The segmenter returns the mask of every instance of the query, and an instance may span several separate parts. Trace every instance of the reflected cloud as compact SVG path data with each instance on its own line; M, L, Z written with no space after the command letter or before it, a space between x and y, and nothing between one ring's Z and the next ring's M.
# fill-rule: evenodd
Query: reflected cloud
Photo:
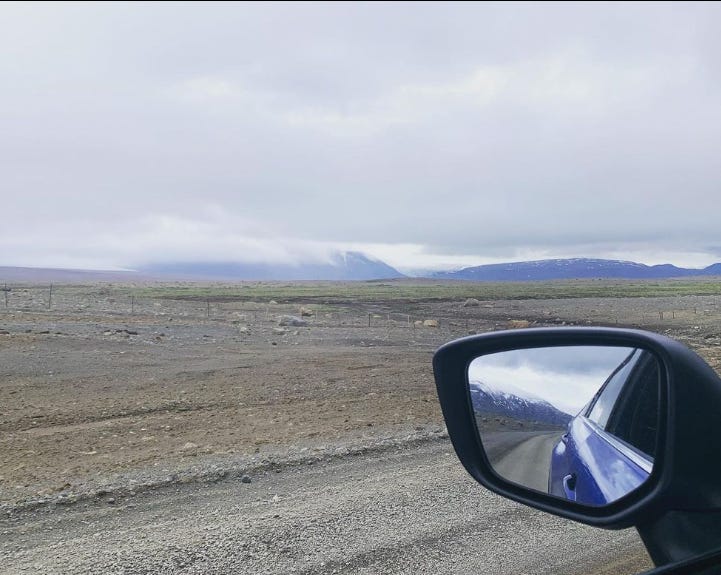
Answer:
M575 415L591 399L611 373L631 353L632 347L573 346L516 350L488 355L476 359L469 365L468 376L471 383L482 383L489 388L531 399L540 399L571 415Z

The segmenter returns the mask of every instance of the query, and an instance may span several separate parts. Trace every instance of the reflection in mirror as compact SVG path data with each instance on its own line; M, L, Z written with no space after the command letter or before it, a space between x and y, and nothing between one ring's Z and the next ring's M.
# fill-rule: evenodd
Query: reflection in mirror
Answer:
M652 352L637 348L604 346L567 346L512 350L478 357L469 364L468 377L470 396L481 441L494 471L508 481L588 506L606 505L633 491L646 481L652 471L658 431L660 365Z

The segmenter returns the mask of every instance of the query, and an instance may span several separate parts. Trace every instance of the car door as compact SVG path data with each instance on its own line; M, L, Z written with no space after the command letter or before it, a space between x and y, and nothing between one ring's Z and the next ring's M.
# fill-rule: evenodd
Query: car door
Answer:
M587 407L569 423L568 429L553 450L549 476L549 492L573 501L590 505L602 505L611 502L632 491L646 480L652 469L658 413L658 380L657 363L645 352L635 349L613 372Z

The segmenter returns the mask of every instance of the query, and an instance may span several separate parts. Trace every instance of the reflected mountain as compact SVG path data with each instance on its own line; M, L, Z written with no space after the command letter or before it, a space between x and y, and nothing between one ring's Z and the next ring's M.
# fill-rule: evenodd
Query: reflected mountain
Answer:
M499 389L479 381L471 381L470 386L471 399L474 411L479 415L495 416L520 421L524 421L556 427L567 425L573 416L558 409L543 399L526 394L516 389L512 391Z

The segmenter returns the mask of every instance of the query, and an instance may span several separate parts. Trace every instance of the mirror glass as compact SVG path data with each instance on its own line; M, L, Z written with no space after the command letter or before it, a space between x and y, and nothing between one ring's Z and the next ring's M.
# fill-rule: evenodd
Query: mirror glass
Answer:
M469 392L481 441L494 471L503 478L519 485L589 506L606 505L635 490L647 480L653 468L658 432L660 373L660 363L652 352L638 348L602 346L564 346L512 350L482 356L473 360L468 367Z

